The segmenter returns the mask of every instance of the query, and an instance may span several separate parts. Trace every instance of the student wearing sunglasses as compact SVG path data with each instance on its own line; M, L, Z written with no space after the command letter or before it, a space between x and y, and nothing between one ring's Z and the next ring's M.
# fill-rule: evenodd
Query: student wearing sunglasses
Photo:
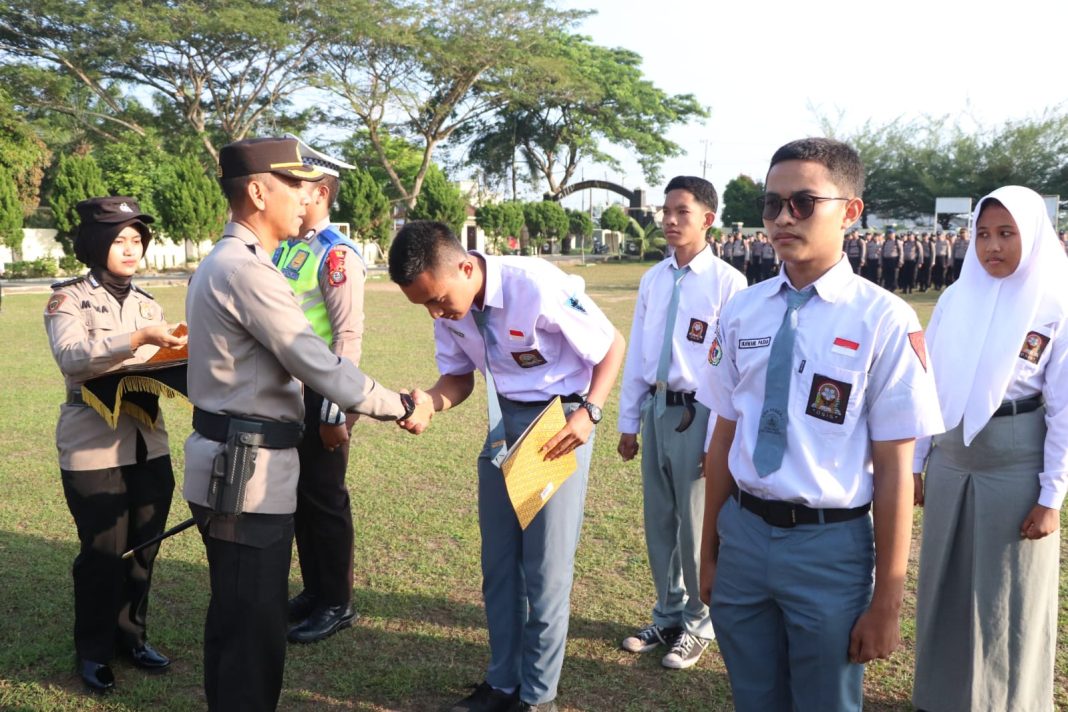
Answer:
M706 377L697 396L718 416L705 461L706 503L702 545L701 590L711 614L729 676L736 708L742 712L776 710L861 710L864 662L890 656L899 644L899 620L911 534L913 439L943 431L918 318L905 302L855 274L842 252L844 233L862 215L863 167L855 150L835 140L816 138L791 142L771 158L762 205L764 223L784 267L778 276L735 295L722 311Z

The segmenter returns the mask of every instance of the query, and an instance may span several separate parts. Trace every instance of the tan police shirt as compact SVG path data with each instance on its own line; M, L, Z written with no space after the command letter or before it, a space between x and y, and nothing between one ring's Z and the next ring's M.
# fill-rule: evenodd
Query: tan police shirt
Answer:
M346 359L336 356L311 328L290 287L252 231L236 222L227 224L224 235L192 276L186 302L186 314L189 325L189 396L194 405L209 412L295 423L303 422L303 400L299 380L347 410L383 420L394 420L405 414L398 393L381 386ZM261 448L246 493L245 512L283 514L295 511L299 462L296 448L281 450ZM224 446L193 432L185 443L185 500L205 506L213 458Z
M142 347L140 356L131 351L131 333L141 328L165 322L161 308L151 296L134 286L122 305L90 274L78 278L56 283L45 308L44 321L53 355L63 375L67 391L79 391L85 381L126 365L141 362L154 350L150 347ZM125 413L120 413L115 431L96 411L86 405L63 403L55 435L60 467L65 470L82 471L129 465L136 462L136 433L139 428L147 448L147 459L169 455L168 439L161 413L155 429L148 428Z

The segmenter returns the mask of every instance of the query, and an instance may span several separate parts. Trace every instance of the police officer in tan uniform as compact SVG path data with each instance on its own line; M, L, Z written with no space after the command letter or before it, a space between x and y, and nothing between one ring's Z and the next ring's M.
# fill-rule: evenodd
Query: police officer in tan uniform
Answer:
M304 411L301 381L346 411L365 414L380 420L427 418L430 407L378 384L349 361L334 354L311 327L285 278L270 260L279 243L298 232L309 199L301 182L321 180L323 173L303 163L296 139L262 138L229 143L220 153L220 183L233 215L222 237L191 278L186 304L189 327L189 396L194 405L193 432L186 441L184 493L205 543L211 582L211 600L207 613L204 648L205 690L209 710L272 710L277 706L284 672L288 585L299 467L297 449L303 429Z
M160 534L165 526L174 487L168 440L161 414L153 427L119 411L114 428L82 399L81 385L88 380L123 366L145 360L145 345L180 347L186 339L172 336L157 302L130 281L152 237L147 224L153 221L131 197L92 198L76 205L81 220L74 245L76 257L91 269L86 275L54 284L45 309L44 321L53 355L65 379L67 401L61 406L56 438L64 493L79 534L80 550L73 564L75 616L74 638L79 674L91 691L103 692L114 687L114 676L109 664L117 646L140 668L163 671L171 662L146 641L147 603L157 545L146 548L141 555L125 562L121 553Z
M289 621L295 624L287 633L290 643L314 643L350 626L357 616L352 607L354 532L349 493L345 483L349 453L349 433L356 416L346 414L334 403L306 385L304 392L305 416L304 438L299 447L300 470L294 519L296 543L304 589L289 602ZM357 247L330 224L330 208L339 193L340 171L355 167L300 143L301 158L326 174L322 180L305 184L311 195L298 237L280 245L272 259L289 282L312 327L333 352L359 366L364 325L364 293L365 267Z

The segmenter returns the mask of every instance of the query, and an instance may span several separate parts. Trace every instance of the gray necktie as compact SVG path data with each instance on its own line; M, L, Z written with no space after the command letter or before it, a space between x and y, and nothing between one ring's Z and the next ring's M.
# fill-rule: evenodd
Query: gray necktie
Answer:
M656 375L656 390L654 404L654 412L657 417L662 417L666 410L666 400L667 382L672 352L674 327L676 323L682 280L690 270L689 266L672 270L674 283L672 295L669 302L665 327L658 363Z
M485 355L485 377L487 392L489 439L491 451L493 454L492 463L499 468L507 454L506 438L502 412L494 379L491 372L489 347L493 337L492 333L487 327L488 318L491 307L485 306L482 311L472 310L472 315L478 329L484 341Z
M764 477L780 468L787 443L788 408L794 346L799 309L814 295L815 290L811 288L803 292L787 289L787 308L781 325L773 340L766 370L765 395L753 460L758 476Z

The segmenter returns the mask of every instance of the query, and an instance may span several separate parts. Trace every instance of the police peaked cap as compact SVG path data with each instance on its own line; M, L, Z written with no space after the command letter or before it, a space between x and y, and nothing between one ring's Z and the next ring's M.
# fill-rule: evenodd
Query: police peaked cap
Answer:
M242 140L228 144L221 149L219 157L218 177L222 180L263 173L271 173L303 181L318 181L325 177L325 173L302 158L297 140L293 138L277 138L270 137Z
M286 138L297 140L302 159L306 165L314 166L326 174L336 177L340 177L340 170L351 170L357 167L353 165L314 149L294 134L286 134Z

